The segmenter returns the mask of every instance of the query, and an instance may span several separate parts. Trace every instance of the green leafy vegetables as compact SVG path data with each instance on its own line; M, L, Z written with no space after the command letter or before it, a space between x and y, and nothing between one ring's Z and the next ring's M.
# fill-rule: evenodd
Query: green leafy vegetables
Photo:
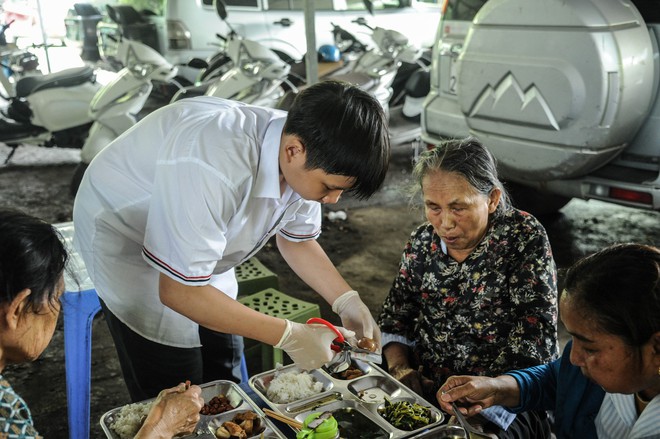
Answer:
M421 405L413 402L403 401L392 402L385 397L385 405L380 411L381 415L393 426L401 430L412 431L429 425L432 421L430 408Z

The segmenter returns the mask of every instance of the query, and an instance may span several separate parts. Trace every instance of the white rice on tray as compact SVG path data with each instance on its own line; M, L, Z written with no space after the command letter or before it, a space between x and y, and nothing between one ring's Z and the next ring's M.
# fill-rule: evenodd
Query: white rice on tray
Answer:
M147 403L133 403L122 407L114 416L114 420L110 426L115 433L122 439L133 439L142 425L143 421L148 414L152 406L153 402L149 402Z
M292 371L288 372L277 372L267 388L267 396L269 400L275 403L287 403L308 397L320 393L323 389L323 384L317 381L313 376L306 372Z

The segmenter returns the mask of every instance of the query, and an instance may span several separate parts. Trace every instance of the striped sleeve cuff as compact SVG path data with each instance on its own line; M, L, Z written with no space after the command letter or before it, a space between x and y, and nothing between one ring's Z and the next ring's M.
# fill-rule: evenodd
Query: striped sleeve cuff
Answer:
M190 285L206 285L210 280L211 274L203 276L188 276L176 270L143 247L142 250L142 255L147 262L159 271L169 275L171 277L179 280L183 283Z

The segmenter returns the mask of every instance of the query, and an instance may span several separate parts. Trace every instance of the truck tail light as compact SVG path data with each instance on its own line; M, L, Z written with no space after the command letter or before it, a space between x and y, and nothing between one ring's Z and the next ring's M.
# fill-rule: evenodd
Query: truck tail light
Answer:
M625 189L613 187L611 187L609 191L609 196L612 198L627 201L643 204L652 205L653 200L651 194L649 193Z

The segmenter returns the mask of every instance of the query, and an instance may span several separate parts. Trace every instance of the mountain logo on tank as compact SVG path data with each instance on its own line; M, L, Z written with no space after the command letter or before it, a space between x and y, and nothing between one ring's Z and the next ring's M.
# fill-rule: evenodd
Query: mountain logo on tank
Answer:
M512 73L508 72L496 86L487 85L477 97L468 113L468 117L503 122L516 125L532 126L537 128L560 131L559 125L548 103L544 98L540 90L532 83L524 90Z

